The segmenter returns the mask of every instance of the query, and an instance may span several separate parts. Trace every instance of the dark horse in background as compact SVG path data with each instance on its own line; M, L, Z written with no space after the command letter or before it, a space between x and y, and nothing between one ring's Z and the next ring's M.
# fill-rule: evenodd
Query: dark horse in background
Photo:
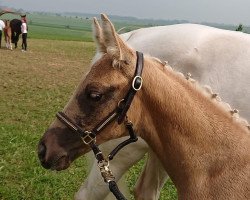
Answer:
M17 44L19 39L19 35L21 34L21 27L22 23L21 20L17 19L14 19L10 21L11 35L11 42L15 44L15 48L17 48Z

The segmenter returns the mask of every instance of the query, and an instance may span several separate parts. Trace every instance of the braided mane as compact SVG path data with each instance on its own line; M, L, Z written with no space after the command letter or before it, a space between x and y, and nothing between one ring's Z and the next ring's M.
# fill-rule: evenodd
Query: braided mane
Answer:
M186 74L186 76L182 73L174 70L168 63L167 61L162 62L160 59L153 57L154 60L159 63L165 68L168 70L172 71L179 77L187 80L196 87L196 89L213 102L220 107L225 111L231 115L233 120L241 125L245 128L250 132L250 125L248 121L244 118L239 115L239 111L237 109L233 109L227 102L222 101L218 94L213 92L210 86L206 85L200 85L197 81L190 77L193 76L189 73Z

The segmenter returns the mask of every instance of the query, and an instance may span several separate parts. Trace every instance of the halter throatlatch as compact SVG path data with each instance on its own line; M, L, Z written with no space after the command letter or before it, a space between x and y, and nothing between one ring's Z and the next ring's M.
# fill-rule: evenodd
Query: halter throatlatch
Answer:
M105 182L109 184L109 190L113 193L117 200L127 200L119 190L115 181L115 178L112 173L109 167L109 161L112 160L115 155L124 147L129 144L137 141L138 139L133 128L133 124L128 119L126 114L130 106L137 91L141 90L143 80L141 76L143 68L144 63L143 62L143 54L140 52L136 52L137 57L136 68L132 84L127 94L124 99L119 102L117 107L105 118L96 126L91 130L84 130L74 122L62 112L57 112L56 116L59 120L71 130L79 135L84 143L84 144L89 145L96 157L101 174ZM102 130L109 124L117 119L117 123L120 124L124 121L125 126L128 131L130 137L126 140L121 143L108 155L108 159L106 159L96 143L96 137L100 132Z

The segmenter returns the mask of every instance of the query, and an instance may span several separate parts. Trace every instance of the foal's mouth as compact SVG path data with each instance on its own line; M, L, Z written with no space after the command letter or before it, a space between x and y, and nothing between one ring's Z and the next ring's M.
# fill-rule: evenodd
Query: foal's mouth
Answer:
M77 148L76 149L72 149L71 151L67 153L65 151L63 154L63 152L54 157L48 164L42 163L42 166L46 168L47 169L54 170L59 171L67 169L69 166L70 168L71 163L76 159L82 155L83 155L85 151L84 152L81 150ZM43 164L47 165L47 168L43 165Z
M46 169L49 169L59 171L66 169L69 167L71 162L69 157L66 153L62 153L55 156L52 160L45 162L47 161L41 161L41 165Z
M63 153L64 154L60 154L53 159L50 163L50 169L53 170L60 171L66 169L70 166L71 162L69 156L67 154Z

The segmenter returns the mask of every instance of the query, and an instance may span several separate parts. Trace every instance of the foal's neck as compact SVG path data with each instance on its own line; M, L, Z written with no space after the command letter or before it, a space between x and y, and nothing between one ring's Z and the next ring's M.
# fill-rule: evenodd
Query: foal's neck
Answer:
M142 115L141 124L138 124L138 131L156 153L178 189L182 190L189 189L183 187L195 188L199 185L207 185L203 181L207 180L207 176L213 175L213 173L224 173L222 169L224 165L230 165L231 158L236 158L238 154L246 144L250 145L249 138L245 140L246 132L240 125L233 121L230 115L217 106L209 99L196 89L194 85L184 78L182 78L159 62L151 59L145 59L145 67L143 73L144 81L142 91L138 93L139 100L142 106ZM211 167L215 167L215 171L211 170Z

